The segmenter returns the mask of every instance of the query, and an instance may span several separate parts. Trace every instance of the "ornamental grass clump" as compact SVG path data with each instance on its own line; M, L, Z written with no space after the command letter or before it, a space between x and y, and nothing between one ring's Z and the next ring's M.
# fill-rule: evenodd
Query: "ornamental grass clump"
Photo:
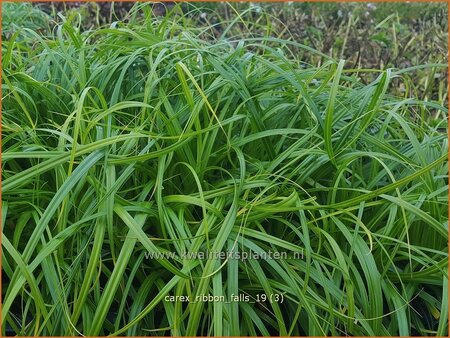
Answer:
M50 37L26 29L3 42L2 155L3 334L26 335L174 335L178 336L313 335L447 335L448 140L439 129L445 126L447 109L438 104L390 94L392 80L416 69L350 70L343 61L335 61L306 46L268 36L232 37L223 32L220 38L203 39L206 29L192 27L186 17L177 14L177 6L164 17L154 18L147 3L135 6L126 21L81 33L73 17L58 25ZM323 56L321 66L310 65L297 58L293 50L303 50ZM258 253L259 259L211 256L201 259L192 253ZM369 85L360 82L358 72L373 71L379 75ZM430 123L430 115L441 120Z

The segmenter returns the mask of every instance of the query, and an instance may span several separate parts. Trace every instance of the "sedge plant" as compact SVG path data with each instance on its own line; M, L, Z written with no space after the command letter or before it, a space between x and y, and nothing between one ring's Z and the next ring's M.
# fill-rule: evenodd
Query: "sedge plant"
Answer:
M331 335L335 336L444 335L448 334L448 224L448 142L444 117L431 123L432 116L446 116L448 109L434 102L392 95L392 81L418 69L447 67L438 63L404 69L368 70L349 69L343 60L335 60L307 46L270 36L213 36L211 28L195 27L176 5L164 17L154 17L148 3L136 4L125 21L88 31L79 30L76 16L65 18L49 36L26 28L2 42L2 276L2 334L50 336L98 335L127 336L165 335L190 336ZM259 259L211 256L201 259L199 252L254 253ZM319 67L298 59L293 50L304 50L323 60ZM372 83L360 82L359 72L375 72ZM240 25L247 16L244 11L229 25ZM206 295L223 301L196 301Z

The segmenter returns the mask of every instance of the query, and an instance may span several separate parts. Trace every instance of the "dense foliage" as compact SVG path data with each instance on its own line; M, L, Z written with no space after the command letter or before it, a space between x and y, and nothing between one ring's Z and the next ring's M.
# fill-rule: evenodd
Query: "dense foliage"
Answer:
M407 75L422 69L447 69L445 64L421 65L403 69L353 69L307 46L268 35L235 38L224 32L218 37L177 13L177 6L161 18L152 16L151 7L144 3L133 7L128 22L82 31L76 28L76 15L57 26L52 35L45 36L29 28L15 32L3 41L2 80L2 159L3 333L22 335L315 335L448 335L447 265L448 261L448 139L445 133L447 109L436 102L408 96L409 90L400 98L392 87L393 80L407 85ZM185 259L185 253L212 252L287 253L287 259ZM165 296L224 296L226 300L240 293L255 301L265 294L271 299L259 302L169 302ZM321 66L313 66L299 58L296 49L321 57ZM173 258L148 259L148 253L175 253ZM371 83L361 82L361 73L377 74ZM282 295L282 301L270 295Z
M339 3L283 2L235 2L232 7L226 2L194 3L184 2L173 11L174 2L152 3L153 15L162 16L168 11L173 15L184 16L183 20L198 27L203 27L212 33L214 39L226 31L228 35L243 36L261 35L277 37L303 43L332 57L345 59L349 68L368 68L385 69L395 67L403 68L427 63L446 62L447 58L448 24L448 5L444 2L399 2L389 3L343 2ZM94 29L118 21L129 22L128 10L133 6L133 2L66 2L4 3L3 20L3 33L7 35L11 32L26 27L40 30L42 34L53 29L54 23L59 21L64 17L70 18L76 16L77 25L82 30ZM405 84L393 82L399 95L408 90L408 95L425 100L434 100L446 105L447 99L447 73L445 69L429 67L403 76ZM296 49L297 56L306 62L316 65L324 60L321 56L302 49ZM374 79L371 73L363 73L360 80L367 83ZM207 34L201 38L210 38ZM234 23L230 29L230 22Z

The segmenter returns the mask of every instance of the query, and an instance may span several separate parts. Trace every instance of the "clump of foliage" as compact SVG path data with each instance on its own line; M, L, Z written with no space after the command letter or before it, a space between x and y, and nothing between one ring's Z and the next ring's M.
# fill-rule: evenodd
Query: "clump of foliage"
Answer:
M256 34L264 34L303 43L335 59L344 58L349 68L384 69L395 67L404 68L427 63L446 63L447 58L448 4L443 2L431 3L311 3L307 2L259 3L248 2L236 3L232 6L224 2L218 3L183 3L178 12L187 20L192 20L193 25L211 30L214 38L218 38L234 21L233 28L226 34L235 38ZM128 2L42 2L35 5L56 19L60 16L78 15L80 29L84 30L119 21L129 21L128 11L134 3ZM416 71L405 79L406 85L393 81L397 94L401 95L408 90L407 95L417 97L423 100L433 100L445 105L447 101L447 72L439 67L428 67ZM322 55L291 47L304 61L315 65L324 61ZM173 7L174 3L151 3L153 13L162 16ZM366 83L374 80L371 73L363 73L360 79Z
M148 3L134 6L127 22L87 31L78 30L74 16L57 26L53 35L45 37L29 29L3 42L2 83L3 88L2 211L3 280L2 333L21 335L213 335L222 336L269 335L439 335L447 335L448 143L444 129L447 109L436 102L394 95L390 83L427 66L445 70L446 64L424 65L403 69L353 69L305 45L267 35L231 38L225 32L218 38L179 13L178 5L163 17L154 17ZM237 260L233 259L183 259L186 253L208 252L287 253L288 259ZM230 296L244 294L254 301L260 295L283 295L283 301L247 302L167 302L165 296ZM292 47L322 57L320 66L309 65L292 52ZM148 253L175 253L173 258L148 259ZM363 83L360 77L365 71L378 74L371 83Z
M249 3L243 2L231 7L225 3L208 4L208 9L204 9L201 14L191 15L198 25L212 25L217 37L226 29L231 21L238 20L238 24L229 33L239 36L258 32L296 41L311 46L333 58L344 58L349 68L384 69L395 67L404 68L421 64L447 62L448 19L448 5L444 3L360 3L354 2L332 3L290 2L278 3ZM429 68L415 72L408 80L408 86L398 86L398 94L410 89L408 94L425 100L432 99L446 105L447 72L440 68ZM305 61L315 64L323 61L322 56L303 50L296 50ZM367 82L374 79L367 73L360 79ZM186 3L185 13L198 5Z
M38 6L34 6L29 2L2 2L2 38L8 37L24 28L28 28L40 32L47 32L50 28L51 17L43 11Z

